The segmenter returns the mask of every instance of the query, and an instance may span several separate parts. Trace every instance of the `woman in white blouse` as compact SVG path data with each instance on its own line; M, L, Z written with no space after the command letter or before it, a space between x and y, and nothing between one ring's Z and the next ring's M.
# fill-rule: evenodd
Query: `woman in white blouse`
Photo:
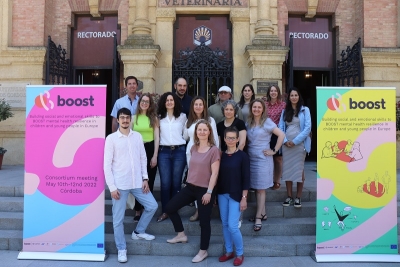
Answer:
M183 136L183 132L186 120L186 115L181 112L181 106L178 98L175 94L168 92L162 95L158 103L158 113L160 121L160 143L158 157L158 163L161 185L161 193L162 215L157 218L157 222L161 222L169 217L165 212L165 208L170 199L181 189L182 177L186 162L186 142Z
M184 137L188 142L186 150L186 161L189 169L189 165L191 154L191 149L194 144L194 138L195 126L198 121L202 119L207 120L210 124L212 128L215 143L216 147L219 147L219 140L215 120L208 115L208 111L206 107L206 103L204 98L200 96L195 96L192 100L187 121L184 128ZM189 218L190 221L197 221L198 219L197 202L195 202L196 207L196 211L194 215Z

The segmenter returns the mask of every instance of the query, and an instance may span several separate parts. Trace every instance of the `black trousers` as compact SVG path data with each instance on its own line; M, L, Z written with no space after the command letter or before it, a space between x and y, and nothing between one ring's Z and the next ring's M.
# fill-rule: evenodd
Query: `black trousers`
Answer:
M153 189L156 175L157 171L157 166L156 166L153 168L150 167L150 163L152 156L153 158L154 150L154 141L149 141L151 142L144 143L145 151L146 151L147 163L147 170L149 179L148 182L150 190L153 194ZM143 207L136 199L134 209L136 211L140 211L144 208Z
M215 193L212 194L210 202L206 205L202 205L202 199L203 195L207 193L207 188L199 187L188 183L182 190L169 201L166 208L166 212L169 216L174 226L175 232L180 232L184 231L182 221L180 216L177 211L195 200L197 200L199 220L200 220L201 233L200 242L200 250L207 250L209 246L210 239L211 233L211 226L210 222L211 218L211 214L215 197Z

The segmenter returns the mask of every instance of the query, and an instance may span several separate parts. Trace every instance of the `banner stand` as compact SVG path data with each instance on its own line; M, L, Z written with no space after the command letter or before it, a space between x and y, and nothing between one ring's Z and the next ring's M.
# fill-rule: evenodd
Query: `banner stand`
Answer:
M47 252L25 252L21 251L18 255L17 259L22 260L49 260L72 261L93 261L104 262L107 258L108 256L105 251L104 254L84 253L69 253Z
M388 263L393 262L400 262L400 255L380 254L320 254L316 255L314 250L311 256L317 263L326 262L380 262L384 262Z

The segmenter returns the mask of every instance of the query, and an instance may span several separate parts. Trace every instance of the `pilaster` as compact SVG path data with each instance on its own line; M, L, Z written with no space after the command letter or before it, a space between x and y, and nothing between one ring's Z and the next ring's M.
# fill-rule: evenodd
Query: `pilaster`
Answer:
M373 87L377 86L379 87L388 86L392 86L396 87L396 95L400 97L400 48L362 48L362 53L364 70L363 77L364 81L363 86Z
M233 91L235 100L239 100L240 95L243 84L249 82L249 69L247 66L247 59L243 56L243 52L250 39L250 10L247 8L232 8L230 12L230 18L232 25L232 54L234 65L234 80ZM246 81L245 83L242 81Z
M133 75L143 82L144 92L155 92L156 85L155 84L156 71L156 67L161 56L160 46L156 45L142 45L129 46L125 45L123 46L119 46L118 49L122 60L124 64L124 77L131 75Z
M155 35L156 41L162 48L162 54L159 61L156 72L157 86L156 88L157 92L161 94L168 91L171 91L172 85L172 73L173 47L173 43L174 23L176 19L176 12L175 8L156 8L156 30Z

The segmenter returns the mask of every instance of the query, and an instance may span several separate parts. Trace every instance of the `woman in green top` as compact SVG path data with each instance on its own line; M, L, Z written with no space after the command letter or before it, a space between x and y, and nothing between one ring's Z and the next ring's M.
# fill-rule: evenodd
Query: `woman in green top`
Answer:
M137 106L136 115L132 115L132 129L140 133L143 139L145 149L147 158L147 169L149 180L148 182L150 190L152 193L157 170L157 161L159 145L159 121L156 112L156 106L152 98L149 93L144 93L139 99L139 105ZM136 199L134 210L135 208L135 214L134 221L139 221L143 207Z

